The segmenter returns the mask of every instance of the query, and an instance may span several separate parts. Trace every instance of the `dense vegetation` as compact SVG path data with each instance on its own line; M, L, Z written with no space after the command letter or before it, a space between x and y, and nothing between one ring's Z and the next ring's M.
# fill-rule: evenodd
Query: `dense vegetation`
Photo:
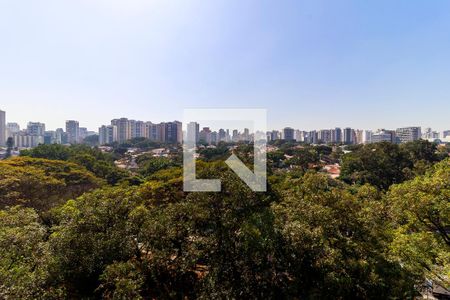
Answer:
M85 145L73 145L69 147L55 144L56 145L41 145L30 150L24 150L21 152L21 156L29 156L35 158L44 158L52 160L59 160L73 162L82 166L93 173L97 176L106 180L110 184L115 184L130 178L129 177L129 173L115 167L114 162L115 157L111 154L105 153L96 148L92 148Z
M42 146L22 153L22 157L0 161L0 299L97 299L330 299L399 299L412 298L418 294L425 280L432 280L445 287L450 286L450 161L447 150L426 142L418 142L399 146L385 143L355 147L349 154L336 147L302 145L279 142L276 149L268 154L269 178L267 193L254 193L222 162L232 150L248 164L252 161L252 147L248 145L225 145L200 151L200 160L197 164L197 178L221 178L223 190L219 193L185 193L182 189L182 172L179 155L155 157L146 153L136 159L143 182L139 184L131 179L133 175L114 166L114 154L106 154L97 149L83 146ZM342 162L342 179L332 179L320 171L324 163Z

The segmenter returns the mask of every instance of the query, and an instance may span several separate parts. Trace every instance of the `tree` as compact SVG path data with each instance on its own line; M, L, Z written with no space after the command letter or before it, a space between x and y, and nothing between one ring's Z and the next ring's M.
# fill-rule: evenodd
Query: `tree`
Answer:
M298 167L301 171L303 173L312 168L313 168L314 165L319 163L319 155L316 150L309 148L302 148L294 150L293 153L293 157L285 162L288 165L292 165Z
M134 257L140 257L139 245L136 239L136 229L141 221L133 218L134 222L130 223L134 210L139 207L140 201L134 188L110 187L88 193L74 200L70 200L64 205L54 211L55 226L53 227L49 242L54 260L54 264L52 269L54 273L68 292L79 297L93 295L100 284L100 276L104 273L107 266L120 261L125 262ZM109 270L105 278L110 278Z
M283 163L283 160L285 160L284 152L279 150L275 150L277 151L268 152L267 155L268 164L269 168L268 169L270 170L274 168L277 168L282 167Z
M9 158L11 155L11 153L13 149L14 145L14 141L12 137L8 137L6 144L7 146L6 154L5 158Z
M51 255L46 241L47 233L46 227L40 222L38 214L32 209L15 206L4 210L0 210L0 298L5 299L35 299L40 298L53 299L62 298L64 295L63 290L51 286L51 279L48 271L48 267L51 263Z
M83 143L88 145L92 147L100 145L99 144L99 135L95 134L94 135L86 136L88 137L84 138Z
M4 210L0 211L0 298L23 299L99 298L112 299L329 299L366 299L413 298L426 278L445 282L448 275L448 243L450 180L449 161L439 163L425 175L392 187L388 193L368 184L350 185L310 170L296 178L291 173L279 170L270 176L267 192L252 192L223 161L197 162L197 178L221 179L222 192L183 192L182 167L165 168L150 174L140 186L104 186L91 190L85 180L96 177L80 165L64 161L19 157L0 162L0 195ZM76 157L88 166L96 164L85 151ZM84 188L69 196L65 192L80 185ZM390 157L383 145L381 158ZM31 208L12 207L19 202Z
M104 153L97 148L93 148L89 146L80 144L68 146L54 144L50 145L40 145L30 150L25 150L21 151L21 156L28 156L36 158L43 158L53 160L60 160L74 162L90 171L99 177L106 180L109 184L114 185L122 181L132 180L130 174L126 171L115 166L113 156L108 153Z
M432 163L438 161L437 150L437 145L428 141L424 140L418 140L411 142L405 143L400 145L400 150L404 152L409 160L415 163L419 161L424 161Z
M444 286L450 285L450 240L449 230L450 226L450 159L439 163L429 170L425 175L417 177L412 180L392 187L387 195L387 199L392 206L395 214L396 236L392 249L393 256L418 276L426 276L438 281Z
M346 182L360 184L362 185L367 183L375 186L381 189L388 189L391 184L403 182L407 177L405 173L405 169L412 169L413 164L408 158L405 153L401 151L398 145L387 142L371 144L361 146L353 152L344 155L342 159L342 165L340 178Z
M103 181L97 178L83 167L72 163L25 157L16 157L8 160L0 161L0 209L9 206L21 205L34 208L40 212L46 211L55 206L63 203L68 199L79 196L85 192L103 185Z
M138 163L139 167L139 172L142 176L146 177L151 175L160 170L166 169L175 166L175 164L170 158L164 157L146 157L146 159L140 159Z
M132 261L126 262L117 262L107 266L103 274L100 276L101 284L97 290L102 292L103 299L144 299L141 295L145 279L144 275L140 271Z
M427 141L420 140L399 145L385 142L364 145L360 145L352 152L344 155L342 160L341 179L349 183L363 184L368 183L376 186L382 189L386 190L393 184L397 184L412 178L417 175L422 175L434 163L443 158L442 156L438 155L436 145Z
M145 185L143 195L145 202L149 204L148 215L138 239L145 252L153 254L141 258L148 269L148 278L154 279L146 282L148 289L154 293L152 297L159 298L175 297L180 298L273 298L277 292L277 287L280 283L276 270L275 242L270 209L270 193L253 193L223 162L199 163L198 170L198 177L220 178L222 182L222 193L190 193L176 200L169 195L175 191L167 189L163 190L157 195L147 192L155 188ZM160 198L171 198L174 200L161 202Z
M214 148L206 148L201 150L200 152L200 156L203 160L208 161L222 160L226 160L231 154L226 144L222 143L221 143Z
M344 185L321 174L307 173L303 178L292 180L282 186L282 200L271 205L276 219L275 227L282 237L279 242L283 263L282 268L289 279L287 290L288 297L327 299L381 299L409 297L413 295L415 280L409 273L403 271L400 264L390 262L386 253L391 239L386 209L377 190L369 186L364 186L355 190L350 190Z

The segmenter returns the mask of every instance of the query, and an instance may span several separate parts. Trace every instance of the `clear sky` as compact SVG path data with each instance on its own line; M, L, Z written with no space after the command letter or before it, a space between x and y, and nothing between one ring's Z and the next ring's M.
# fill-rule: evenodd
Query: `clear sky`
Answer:
M443 0L303 1L204 0L200 1L132 0L0 0L0 109L7 111L7 121L18 121L22 126L28 121L42 121L50 128L63 127L66 119L78 119L81 125L93 129L120 116L143 120L158 121L181 119L183 108L268 108L269 128L292 127L306 129L349 126L363 129L390 128L418 125L439 130L450 129L450 1Z

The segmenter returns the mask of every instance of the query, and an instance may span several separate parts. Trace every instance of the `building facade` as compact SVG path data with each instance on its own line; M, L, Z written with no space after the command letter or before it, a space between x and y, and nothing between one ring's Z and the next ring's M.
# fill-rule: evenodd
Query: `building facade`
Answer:
M187 124L187 130L186 135L187 133L187 140L193 142L197 143L199 140L199 123L195 122L191 122Z
M106 126L104 125L99 128L99 144L101 145L110 144L117 141L118 139L118 133L117 126L111 125Z
M13 137L13 135L19 132L20 132L20 125L17 123L7 123L6 126L6 138Z
M80 141L80 137L79 122L74 120L69 120L67 121L66 122L66 129L67 139L67 143L74 144L79 143Z
M399 143L403 143L415 141L420 139L421 137L421 127L406 127L402 128L397 128L396 133L396 141Z
M354 130L352 128L346 127L348 128L344 128L343 133L343 138L342 142L347 145L353 144L354 142Z
M287 127L283 129L283 139L286 140L291 141L295 139L294 133L295 135L295 131L294 129L290 127Z
M392 142L395 138L395 136L392 131L381 129L380 129L374 133L372 133L371 138L371 143L386 142Z
M115 119L111 121L111 125L117 127L117 140L120 144L124 143L132 138L132 125L130 121L126 118L121 118L119 119Z
M25 131L20 131L13 136L14 144L15 147L22 148L31 148L36 147L40 144L44 144L45 142L44 135L31 135L29 134Z

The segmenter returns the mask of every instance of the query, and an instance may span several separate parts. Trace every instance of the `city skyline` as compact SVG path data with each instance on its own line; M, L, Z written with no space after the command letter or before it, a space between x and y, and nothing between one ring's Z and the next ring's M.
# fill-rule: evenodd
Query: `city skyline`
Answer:
M23 0L2 5L0 11L0 33L3 42L0 51L0 107L9 113L8 119L24 124L29 120L45 122L49 128L64 127L64 120L83 120L83 126L93 129L123 115L136 119L151 119L157 122L180 119L184 108L268 108L268 128L280 128L287 126L309 129L322 127L347 126L354 128L392 128L419 125L442 131L448 127L450 61L448 57L450 46L447 35L450 28L450 2L391 1L361 2L282 1L277 3L253 1L184 1L96 0L71 2L46 0L37 2Z
M202 140L208 144L216 144L221 141L229 142L250 141L261 131L250 126L237 126L245 124L252 125L248 122L228 123L232 127L213 127L207 122L190 121L184 124L178 120L156 123L151 121L135 120L123 117L110 120L110 124L105 124L98 127L98 131L90 131L86 128L80 126L79 120L66 120L65 129L59 128L52 130L47 130L45 123L29 121L25 129L15 122L6 122L6 112L0 109L0 134L0 146L4 146L7 138L12 138L15 145L20 148L35 147L40 144L72 144L85 143L86 138L98 134L98 137L89 141L102 145L116 143L124 143L134 138L146 138L152 141L173 144L182 144L185 137L194 135L196 141ZM330 128L317 128L310 130L295 128L287 126L281 129L267 128L264 134L267 141L284 139L285 140L293 140L313 144L362 144L386 141L393 143L403 143L423 139L440 143L450 143L450 130L438 131L426 127L423 131L421 126L398 127L394 129L385 127L374 130L365 128L338 127ZM218 124L225 124L221 120Z
M102 126L109 125L111 121L125 118L126 119L136 121L151 122L155 124L171 122L167 120L155 121L147 118L142 120L125 116L110 118L107 122L100 124L93 128L86 127L83 120L70 119L61 121L61 126L53 127L47 125L48 123L44 120L28 120L23 123L8 119L8 112L0 107L0 111L6 112L5 124L10 123L17 123L22 129L27 127L29 123L43 123L49 131L66 128L67 124L65 123L74 121L79 123L79 127L85 128L89 131L98 133L98 129ZM393 126L395 127L382 126L375 128L359 127L355 127L347 125L321 126L310 128L303 128L287 125L279 127L268 127L268 131L277 130L281 131L286 128L291 128L295 130L309 131L340 128L342 129L347 128L366 130L373 130L371 131L386 129L392 129L412 127L419 127L424 129L429 128L439 133L450 130L450 124L441 130L430 126L425 126L419 123L414 124L409 124L406 126ZM201 128L208 127L213 131L217 131L221 129L230 129L228 130L238 129L242 130L246 128L245 126L229 127L228 128L215 126L208 123L204 123L198 122ZM171 118L172 121L179 121L179 120ZM194 120L191 122L197 122Z

